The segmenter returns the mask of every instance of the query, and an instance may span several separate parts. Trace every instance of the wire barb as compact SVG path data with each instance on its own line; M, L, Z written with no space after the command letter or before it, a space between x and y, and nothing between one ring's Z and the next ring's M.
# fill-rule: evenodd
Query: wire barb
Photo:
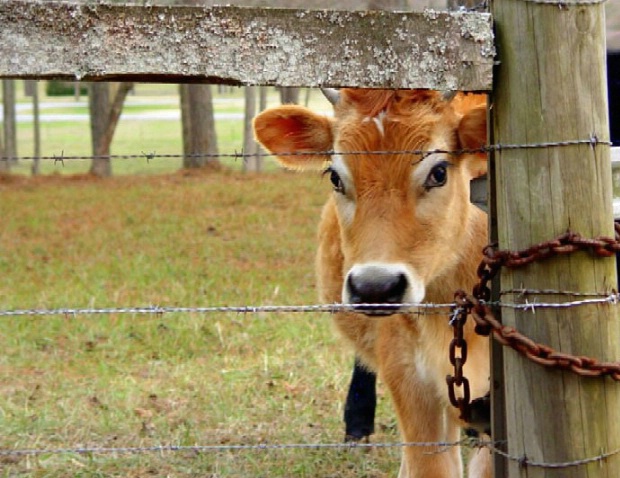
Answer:
M58 162L60 162L64 169L64 150L61 151L61 155L62 156L58 157L55 155L53 156L54 164L55 164Z
M142 151L142 155L146 158L147 164L150 164L150 160L154 159L156 157L156 153L154 152L148 153L144 153L146 152Z

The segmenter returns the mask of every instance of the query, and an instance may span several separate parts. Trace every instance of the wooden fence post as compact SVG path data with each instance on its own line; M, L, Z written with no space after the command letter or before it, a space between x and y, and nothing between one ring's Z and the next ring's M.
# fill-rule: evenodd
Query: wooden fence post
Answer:
M604 16L603 2L571 0L494 0L491 5L495 23L499 65L494 79L492 136L497 144L531 144L589 139L595 136L602 141L608 141L609 133L606 102ZM511 349L504 348L504 360L508 453L522 461L508 460L508 477L620 477L620 454L601 460L556 468L540 467L536 463L563 463L604 455L620 448L620 384L608 378L587 378L543 367L524 358ZM608 144L580 144L522 149L502 149L495 153L498 237L500 249L519 250L553 238L569 229L586 237L613 236L611 164ZM620 325L617 306L605 304L573 307L527 310L502 309L503 324L514 327L534 340L570 354L591 356L601 361L620 360ZM582 299L577 296L508 293L518 289L569 291L584 293L607 293L617 288L613 258L602 259L584 251L553 258L510 270L503 269L501 277L501 302L559 302Z

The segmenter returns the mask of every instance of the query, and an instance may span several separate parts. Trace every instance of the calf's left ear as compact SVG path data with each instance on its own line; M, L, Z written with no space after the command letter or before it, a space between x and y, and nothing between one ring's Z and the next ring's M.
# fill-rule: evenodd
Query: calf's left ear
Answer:
M461 119L459 123L457 132L459 144L459 148L475 150L484 148L487 144L487 113L486 106L479 106L468 111ZM487 156L486 152L481 151L472 154L468 154L466 159L472 179L486 174L487 170Z
M275 154L279 162L287 168L300 170L313 169L323 169L330 158L328 152L333 149L333 142L332 121L327 117L316 114L306 108L295 105L285 105L266 110L255 117L253 124L255 137L266 149Z

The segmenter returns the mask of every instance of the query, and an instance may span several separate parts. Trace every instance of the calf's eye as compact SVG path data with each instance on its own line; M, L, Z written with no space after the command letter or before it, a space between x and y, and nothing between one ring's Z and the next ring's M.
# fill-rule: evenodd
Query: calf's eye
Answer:
M345 190L343 182L338 174L335 170L331 168L327 168L323 174L329 174L330 180L333 186L333 190L341 194L345 194Z
M423 186L428 190L433 188L440 187L446 184L448 177L448 172L449 162L443 161L434 166L429 173Z

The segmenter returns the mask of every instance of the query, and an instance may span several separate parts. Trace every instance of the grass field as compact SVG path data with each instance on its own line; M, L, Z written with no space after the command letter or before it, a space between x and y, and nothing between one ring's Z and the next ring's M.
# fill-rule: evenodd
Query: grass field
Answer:
M106 315L0 317L0 445L1 449L303 443L333 443L343 440L343 406L353 355L334 337L327 314L222 314ZM103 181L81 176L9 177L0 181L0 309L87 307L252 305L315 303L313 264L316 221L330 184L318 174L271 173L252 176L226 170L217 172L114 177ZM0 457L0 476L5 477L241 477L381 477L397 473L400 452L399 448L376 448L369 451L332 449L146 453L136 454L45 454L35 457ZM383 389L380 385L376 441L398 441L393 415Z

